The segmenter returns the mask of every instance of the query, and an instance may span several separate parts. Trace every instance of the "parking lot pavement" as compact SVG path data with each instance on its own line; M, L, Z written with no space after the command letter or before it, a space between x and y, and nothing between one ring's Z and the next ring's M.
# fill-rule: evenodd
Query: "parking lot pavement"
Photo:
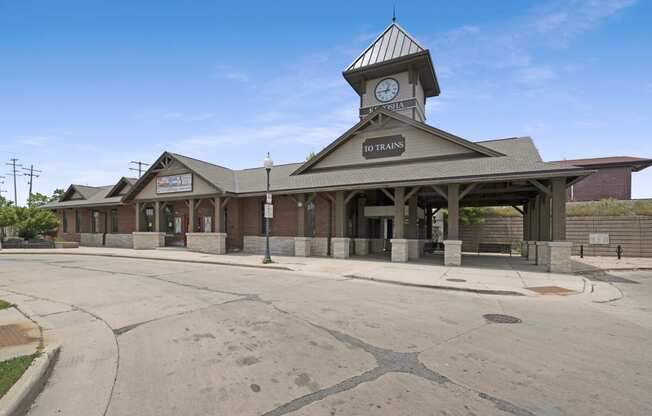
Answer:
M295 272L143 260L80 256L0 256L0 296L29 312L45 331L57 331L63 346L49 382L28 414L33 415L286 415L419 415L440 414L537 415L652 414L652 367L648 348L652 339L652 272L620 273L618 282L597 281L625 294L617 301L597 303L589 296L514 297L440 291Z

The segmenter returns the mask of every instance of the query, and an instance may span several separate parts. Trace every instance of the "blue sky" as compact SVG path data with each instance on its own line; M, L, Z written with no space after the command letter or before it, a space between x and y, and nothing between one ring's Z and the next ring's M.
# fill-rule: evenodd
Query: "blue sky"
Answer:
M104 186L129 173L129 160L152 161L165 149L235 168L259 166L267 150L277 163L297 162L326 145L357 121L358 98L340 73L390 22L393 1L264 2L66 1L0 0L0 159L14 157L45 171L35 182L35 190L45 193L72 183ZM428 101L428 123L471 140L532 135L545 160L622 155L652 157L652 2L631 0L515 1L397 1L398 22L431 51L443 94ZM652 197L652 169L634 175L633 197ZM18 178L19 200L27 194L26 177ZM8 176L4 188L13 196L12 182Z

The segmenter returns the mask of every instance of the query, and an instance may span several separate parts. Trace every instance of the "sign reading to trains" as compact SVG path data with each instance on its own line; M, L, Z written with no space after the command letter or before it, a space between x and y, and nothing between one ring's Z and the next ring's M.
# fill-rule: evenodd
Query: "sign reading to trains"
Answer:
M389 157L401 156L405 150L405 138L401 135L395 135L393 136L389 136L370 138L364 141L362 147L362 154L364 158L369 159Z

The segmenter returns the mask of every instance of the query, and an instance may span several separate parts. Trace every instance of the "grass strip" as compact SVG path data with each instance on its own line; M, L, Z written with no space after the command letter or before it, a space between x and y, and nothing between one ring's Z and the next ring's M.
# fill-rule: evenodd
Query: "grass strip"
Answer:
M4 396L14 384L23 374L39 354L35 352L35 354L23 356L0 362L0 398Z

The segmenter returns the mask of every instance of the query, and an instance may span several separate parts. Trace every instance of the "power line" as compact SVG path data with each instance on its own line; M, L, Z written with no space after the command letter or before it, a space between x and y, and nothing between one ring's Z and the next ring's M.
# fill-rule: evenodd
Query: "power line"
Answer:
M0 198L2 195L2 193L6 193L7 191L3 189L1 185L5 184L4 180L2 180L6 178L4 176L0 176Z
M34 177L38 178L42 172L41 170L34 169L34 165L32 164L31 163L30 168L23 168L24 172L23 175L29 177L28 183L29 185L28 202L30 198L31 200L33 184L33 179Z
M138 173L138 177L140 178L144 169L143 170L143 166L149 166L149 164L139 161L131 161L130 164L133 164L138 166L137 168L133 167L128 168L133 171L137 171Z
M9 158L10 162L5 163L12 168L12 172L11 172L7 174L13 176L14 192L14 198L15 206L18 206L17 199L17 194L16 177L22 174L21 173L17 173L15 169L22 167L22 165L16 162L20 159L14 158Z

